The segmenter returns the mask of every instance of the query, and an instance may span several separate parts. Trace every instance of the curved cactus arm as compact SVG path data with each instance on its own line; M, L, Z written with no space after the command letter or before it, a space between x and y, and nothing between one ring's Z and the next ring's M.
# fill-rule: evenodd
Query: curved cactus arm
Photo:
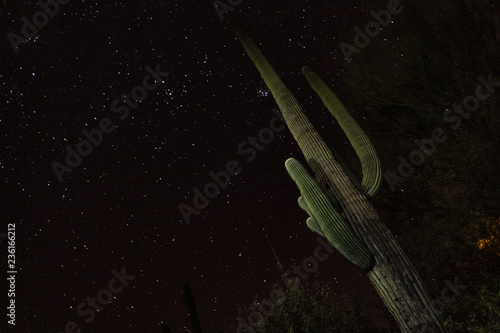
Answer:
M317 232L318 227L328 241L352 263L363 270L368 271L373 268L374 258L364 242L358 238L346 220L334 208L329 197L321 187L307 171L297 160L290 158L285 162L285 166L288 172L297 185L314 221L310 220L308 226L313 230Z
M319 224L314 218L310 217L306 220L306 223L310 230L325 238L326 238Z
M361 184L355 176L337 151L337 150L332 147L329 147L332 154L337 162L356 188L362 192L363 192L363 188Z
M307 204L305 200L302 196L299 196L298 201L298 205L299 203L300 208L307 212L308 215L311 216L310 212L307 206Z
M371 142L339 99L328 87L322 79L308 67L304 66L302 71L313 89L319 96L332 115L336 118L357 154L361 162L363 175L362 186L365 190L365 194L369 197L374 197L380 188L382 181L382 175L380 161L376 152Z
M304 198L301 195L298 199L299 206L305 211L306 211L309 216L310 217L306 220L306 224L309 228L309 229L323 237L325 237L317 221L312 217L306 202Z
M304 198L301 195L298 200L299 206L305 211L306 211L309 216L309 217L306 221L306 225L308 226L311 231L315 232L319 235L323 237L325 237L325 236L318 223L312 216L311 218L311 213Z
M336 211L340 212L342 211L342 207L341 206L333 194L329 191L325 189L324 191L328 196L330 200L331 203ZM309 216L311 216L311 213L304 198L301 195L298 199L298 203L300 207L301 208L308 213Z

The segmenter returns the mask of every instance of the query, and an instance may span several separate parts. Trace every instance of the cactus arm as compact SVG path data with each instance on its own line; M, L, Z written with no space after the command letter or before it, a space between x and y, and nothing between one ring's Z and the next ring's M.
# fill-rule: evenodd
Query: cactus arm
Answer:
M354 185L358 190L362 191L364 190L361 184L351 171L340 155L336 150L335 148L329 147L335 159Z
M318 228L335 248L356 266L366 271L370 270L373 266L374 259L367 247L356 235L348 223L334 208L331 204L329 197L315 180L309 175L307 171L297 160L290 158L285 163L285 167L292 178L296 183L307 206L312 215L313 220L309 220L308 226L315 232Z
M311 86L321 99L330 112L336 119L356 152L361 162L363 173L362 187L368 197L374 197L380 188L382 180L381 164L374 147L366 135L346 109L342 102L338 98L318 75L312 71L309 67L305 66L302 71Z
M202 333L201 326L198 314L196 303L190 286L188 282L184 282L182 287L183 291L183 294L182 298L188 309L190 317L192 332L195 333Z
M324 192L329 196L330 202L333 206L336 211L341 212L342 212L342 208L338 201L337 201L335 197L329 190L325 189L324 188ZM308 213L309 217L311 215L310 211L305 200L301 195L298 199L298 203L300 207L301 208Z
M304 198L301 196L299 196L298 201L298 203L300 207L301 208L308 213L309 217L311 215L308 208Z
M305 200L301 195L298 200L299 206L305 211L306 211L309 216L310 217L306 220L306 224L309 228L311 230L321 236L325 238L326 238L320 226L316 220L312 217L310 216L312 215L309 209Z
M310 217L306 220L306 224L309 228L311 230L321 236L325 238L326 238L325 235L321 229L320 225L318 223L314 218Z
M326 237L321 229L321 228L316 220L312 217L306 202L304 198L301 195L298 199L299 206L305 211L306 211L309 216L310 217L306 220L306 224L309 228L311 230L319 235L323 237Z
M304 198L301 196L299 196L298 201L299 206L306 212L309 216L306 221L306 225L310 228L309 229L323 237L324 237L324 235L319 225L316 220L312 217L311 218L311 213Z

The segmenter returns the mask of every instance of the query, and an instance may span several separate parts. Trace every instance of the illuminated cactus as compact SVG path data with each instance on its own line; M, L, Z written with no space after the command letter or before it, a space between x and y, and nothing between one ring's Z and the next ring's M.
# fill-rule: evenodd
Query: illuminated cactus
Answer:
M289 158L285 164L288 171L292 178L297 184L302 195L299 199L299 206L307 212L310 217L306 221L309 228L330 241L334 247L356 266L366 271L370 271L373 267L374 262L374 258L364 242L359 239L343 216L339 212L334 198L331 198L307 172L303 166L297 161Z
M361 162L363 174L361 185L357 182L329 148L312 125L293 95L284 84L257 46L245 30L236 20L232 19L230 25L249 56L257 68L280 108L287 126L294 137L315 177L310 176L302 165L294 159L288 159L285 164L287 170L298 186L301 193L299 204L310 216L307 222L309 228L328 239L345 257L358 267L366 271L371 282L404 333L428 332L437 333L447 332L432 305L431 301L419 275L389 230L380 220L374 208L368 199L374 197L380 188L382 176L379 158L371 142L337 97L316 74L304 66L303 72L312 87L335 118L345 133Z

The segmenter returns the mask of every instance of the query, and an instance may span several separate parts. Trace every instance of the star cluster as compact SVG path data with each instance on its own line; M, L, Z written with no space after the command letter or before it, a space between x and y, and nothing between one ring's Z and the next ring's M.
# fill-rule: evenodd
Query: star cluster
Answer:
M183 280L191 284L203 324L209 332L224 328L229 332L237 327L237 306L248 306L257 294L265 298L281 276L276 259L286 268L310 256L316 244L316 237L305 225L306 216L296 203L299 192L285 171L284 160L302 156L288 129L275 133L273 139L249 161L237 151L240 144L269 126L277 104L225 21L221 22L210 1L186 2L159 1L123 2L83 0L59 4L58 11L36 35L18 46L18 53L7 36L10 31L20 36L24 17L30 19L40 8L36 1L2 2L0 13L4 33L0 78L3 94L0 121L2 139L0 167L5 178L3 210L4 225L16 222L18 267L16 332L64 332L66 323L75 321L84 332L159 332L161 323L168 323L174 331L188 331L189 318L180 292ZM342 93L339 76L343 73L333 65L344 60L338 45L355 24L366 22L370 7L362 1L331 3L296 1L281 4L262 1L244 1L231 12L247 27L284 80L320 129L345 146L345 138L331 127L331 120L299 71L303 65L310 65ZM336 290L376 298L365 276L336 254L318 268L318 273L332 283ZM237 161L241 170L220 193L186 223L178 208L181 203L193 206L194 189L211 182L210 173L224 170L231 159ZM80 303L100 292L123 267L133 278L88 324L76 311ZM80 163L58 177L53 162L66 165L67 146L77 152L79 142L89 139L83 133L99 127L102 119L108 119L113 127ZM125 116L112 110L115 98L123 107L127 102L119 99L143 84L145 75L157 67L170 74L161 81L150 77L148 83L157 85Z

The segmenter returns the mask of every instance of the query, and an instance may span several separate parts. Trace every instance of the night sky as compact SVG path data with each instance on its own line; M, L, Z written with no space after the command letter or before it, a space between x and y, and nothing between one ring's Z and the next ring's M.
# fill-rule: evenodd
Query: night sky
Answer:
M2 136L1 171L6 183L3 189L1 233L6 233L8 222L16 225L16 322L4 332L64 332L66 323L75 321L82 332L160 332L160 325L167 322L174 332L189 332L189 318L182 296L182 282L189 281L196 299L203 328L208 332L237 330L237 307L249 306L256 294L266 299L285 269L310 257L318 244L316 235L305 226L306 215L297 204L298 190L283 166L288 157L304 160L288 129L276 132L268 143L242 155L241 150L251 148L250 142L262 129L283 124L272 111L276 104L260 76L225 21L221 21L210 1L100 1L67 1L29 41L20 44L16 53L8 37L10 31L20 36L23 23L41 9L34 1L1 1L2 43L0 81L2 90L0 123ZM226 18L234 16L247 28L315 124L341 151L350 145L301 74L302 65L310 65L343 97L341 62L345 61L339 46L355 27L370 21L370 9L384 9L367 1L257 1L242 1ZM330 282L335 291L376 301L378 297L364 274L337 253L322 262L308 280L312 281L318 276ZM193 206L194 188L201 189L212 180L209 174L225 170L228 161L237 161L240 172L186 224L179 210L179 204ZM105 288L120 290L87 324L90 315L77 315L76 308ZM78 146L86 155L69 168L64 157L85 138L84 132L93 133L98 146ZM131 277L121 289L109 282L122 270ZM6 300L2 302L2 328L6 321ZM125 96L132 93L145 99L137 103ZM7 253L7 241L1 238L1 253ZM100 137L94 129L101 127L106 132ZM157 79L151 78L151 72L161 72ZM59 166L60 180L53 168ZM4 281L2 295L9 289ZM277 258L284 268L277 268Z

